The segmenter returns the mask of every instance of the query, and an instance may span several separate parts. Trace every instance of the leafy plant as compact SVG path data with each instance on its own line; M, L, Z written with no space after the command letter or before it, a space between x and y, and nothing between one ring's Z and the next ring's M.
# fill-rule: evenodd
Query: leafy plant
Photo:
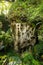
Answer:
M34 50L35 58L40 60L41 59L41 55L43 55L43 41L42 41L34 47Z

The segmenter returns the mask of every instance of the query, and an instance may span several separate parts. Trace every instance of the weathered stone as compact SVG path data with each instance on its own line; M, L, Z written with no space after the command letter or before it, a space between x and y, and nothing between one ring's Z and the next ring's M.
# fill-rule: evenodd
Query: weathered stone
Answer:
M25 47L30 46L28 45L34 46L36 42L35 32L35 28L34 28L30 25L26 23L14 23L13 21L13 24L11 23L12 34L14 39L14 49L17 51Z

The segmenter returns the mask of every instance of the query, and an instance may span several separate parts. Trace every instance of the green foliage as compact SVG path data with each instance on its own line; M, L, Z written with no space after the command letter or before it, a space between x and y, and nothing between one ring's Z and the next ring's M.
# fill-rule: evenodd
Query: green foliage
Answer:
M12 50L13 52L12 52L9 50L9 46L12 46L13 45L13 42L14 40L13 40L11 31L9 30L9 22L11 22L11 21L15 21L15 22L26 22L32 24L35 27L35 26L38 22L42 22L43 23L43 0L16 0L16 2L6 2L6 3L3 1L3 2L0 2L0 4L1 6L0 6L0 11L2 12L0 13L0 20L2 22L3 26L2 26L3 28L0 29L0 41L3 41L3 44L7 48L8 47L9 53L7 51L6 54L7 54L7 56L5 56L4 55L1 57L1 54L0 57L1 57L0 65L2 65L3 62L3 59L5 60L6 59L6 57L8 57L8 59L14 61L15 60L15 61L18 61L19 58L18 58L18 55L16 55L16 53L13 53L14 51ZM43 40L42 36L43 37L43 24L42 25L41 28L42 30L39 31L39 34L38 37L39 37L39 40L41 40L41 41L39 41L39 43L34 46L34 50L33 53L26 52L24 53L22 58L20 58L23 63L22 65L43 65L43 63L41 62L37 61L41 59L42 60L41 58L41 55L43 56L43 41L42 40ZM37 59L37 60L34 60ZM5 11L7 11L5 12ZM8 17L6 18L6 17ZM36 58L34 59L34 58ZM8 3L8 4L7 4ZM7 4L7 5L6 4ZM10 62L10 61L9 61Z
M10 17L9 15L10 20L14 21L13 20L16 22L19 22L17 21L22 22L20 21L25 22L31 22L32 20L36 20L35 19L38 15L40 18L41 14L40 14L43 9L43 4L42 6L43 1L42 3L40 2L39 6L37 5L35 6L31 4L29 4L29 0L28 1L22 2L19 1L12 3L12 5L9 12ZM32 1L33 0L31 0L31 1ZM35 1L36 0L34 0L34 1ZM37 6L37 7L36 8L36 6ZM42 11L42 13L43 13L43 12Z
M23 65L40 65L40 62L34 59L33 55L31 54L33 53L26 52L23 54L22 63L23 61Z
M5 32L0 30L0 40L1 42L4 38L5 34Z
M39 42L39 44L35 45L34 50L34 54L35 58L40 60L41 59L41 55L43 55L43 41Z
M0 57L1 61L0 59L0 65L1 65L3 64L3 60L4 62L7 57L7 55L1 55L0 53Z
M23 55L23 61L26 62L29 60L30 62L33 58L33 57L31 53L25 52Z
M13 39L12 38L12 37L9 33L8 31L5 35L5 43L11 43Z
M0 41L3 41L3 44L7 50L7 47L11 46L12 48L13 44L13 39L9 32L7 30L6 34L4 31L1 31L0 34Z
M43 53L43 41L42 41L34 47L36 52L39 53Z
M1 14L8 15L8 12L11 5L11 3L4 0L1 0L0 3L0 16ZM9 5L10 5L10 6L9 7Z

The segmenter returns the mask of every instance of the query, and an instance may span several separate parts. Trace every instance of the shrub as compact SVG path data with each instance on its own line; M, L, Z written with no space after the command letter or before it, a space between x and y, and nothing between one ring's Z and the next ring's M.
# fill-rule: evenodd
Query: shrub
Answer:
M40 60L40 57L43 53L43 41L40 42L40 43L34 46L34 52L35 58Z

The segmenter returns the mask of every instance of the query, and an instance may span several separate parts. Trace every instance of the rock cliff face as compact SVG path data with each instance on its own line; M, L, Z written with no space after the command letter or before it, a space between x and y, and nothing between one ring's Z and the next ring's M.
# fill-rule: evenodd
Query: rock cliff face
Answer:
M26 23L14 23L12 24L11 22L12 35L14 39L14 49L17 51L30 46L34 46L36 42L35 32L35 28L34 28L30 25Z

